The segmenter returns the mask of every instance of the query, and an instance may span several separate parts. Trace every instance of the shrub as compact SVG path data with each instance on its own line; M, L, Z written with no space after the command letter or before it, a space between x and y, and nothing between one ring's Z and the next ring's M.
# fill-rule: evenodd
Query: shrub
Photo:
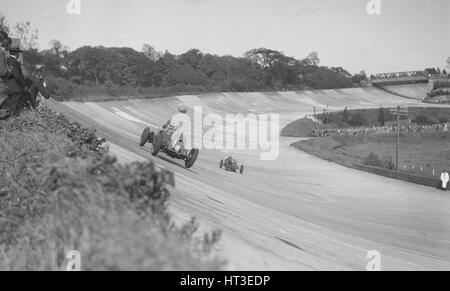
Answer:
M383 164L379 156L373 152L371 152L368 157L366 157L364 164L375 167L382 167L383 165Z
M449 121L450 120L446 117L439 117L439 123L448 123Z
M390 155L385 154L382 159L382 167L387 169L390 170L395 170L396 166L393 160L393 157Z
M385 154L381 159L376 153L372 152L371 152L368 157L366 157L364 164L367 165L374 167L382 168L390 170L395 170L395 164L391 155Z
M415 123L419 125L430 125L434 123L428 116L422 115L418 115L413 121L413 123Z
M367 118L360 112L358 112L352 116L351 123L354 126L361 126L369 124Z

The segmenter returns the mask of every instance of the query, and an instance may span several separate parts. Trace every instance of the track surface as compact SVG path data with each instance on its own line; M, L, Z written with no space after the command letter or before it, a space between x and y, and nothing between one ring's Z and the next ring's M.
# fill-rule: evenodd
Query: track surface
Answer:
M153 159L150 153L151 147L139 148L137 141L146 124L161 125L173 116L181 103L191 111L193 106L202 105L204 113L280 113L281 128L296 119L312 113L313 105L323 109L328 104L331 110L341 110L346 106L350 108L367 108L402 104L418 105L415 101L391 95L381 90L370 88L303 92L220 94L100 103L51 103L53 108L86 125L95 127L113 144L112 151L124 161L152 159L161 166L176 173L176 187L173 191L172 209L178 218L185 219L192 215L196 216L205 230L218 228L223 230L223 237L218 250L219 254L229 260L228 268L240 270L256 269L265 270L364 270L369 260L365 257L370 249L381 252L382 270L450 270L450 195L434 189L377 176L329 163L303 153L288 145L299 139L281 138L280 157L274 161L260 161L258 151L233 151L232 155L247 167L244 175L226 172L218 168L219 161L227 155L224 151L202 150L197 164L190 170L185 169L181 161L171 159L163 155Z
M429 84L412 84L408 85L397 85L387 86L383 87L383 89L390 93L397 95L401 97L413 98L414 99L422 100L426 98L428 93L431 91L431 85Z

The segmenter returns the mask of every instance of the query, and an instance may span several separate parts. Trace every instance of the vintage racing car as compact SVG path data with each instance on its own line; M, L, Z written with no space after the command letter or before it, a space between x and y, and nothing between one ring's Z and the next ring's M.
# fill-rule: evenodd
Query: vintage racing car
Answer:
M244 165L241 165L239 166L236 160L231 157L229 157L225 159L220 161L219 167L222 169L223 168L227 171L235 172L236 173L239 171L240 174L243 174L244 170Z
M172 136L176 129L171 126L165 126L154 131L149 127L145 128L141 136L139 144L142 148L147 142L152 144L152 155L157 156L159 152L163 152L172 158L180 159L185 161L185 167L190 168L194 165L198 157L199 153L199 149L186 149L183 142L183 135L176 141L172 141Z

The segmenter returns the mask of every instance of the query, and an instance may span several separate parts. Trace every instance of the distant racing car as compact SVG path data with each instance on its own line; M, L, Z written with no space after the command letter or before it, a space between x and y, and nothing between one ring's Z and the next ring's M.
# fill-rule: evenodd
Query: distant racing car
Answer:
M159 152L163 152L172 158L180 159L185 161L185 167L190 168L194 165L198 157L199 153L199 149L186 149L184 145L182 136L177 140L173 142L172 140L172 136L176 129L175 127L171 126L170 127L170 123L154 131L149 127L145 128L141 136L139 144L142 148L147 142L152 144L152 155L157 156Z
M219 167L222 169L223 168L227 171L233 172L237 173L239 171L240 174L243 174L244 170L244 165L238 165L237 161L230 156L230 157L220 161Z

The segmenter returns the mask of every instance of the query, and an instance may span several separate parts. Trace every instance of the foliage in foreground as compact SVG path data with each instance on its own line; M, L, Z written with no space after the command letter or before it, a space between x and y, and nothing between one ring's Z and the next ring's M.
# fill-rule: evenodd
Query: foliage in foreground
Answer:
M167 209L169 194L166 182L171 180L170 173L157 171L152 163L136 163L129 165L118 165L115 158L99 151L99 142L93 131L81 128L78 124L69 122L62 116L47 112L39 113L28 113L17 118L0 122L0 270L63 270L67 262L65 256L70 249L81 252L81 268L86 270L212 270L221 268L223 263L211 257L210 250L219 237L218 233L207 234L203 238L195 234L197 227L195 220L181 227L175 226Z

